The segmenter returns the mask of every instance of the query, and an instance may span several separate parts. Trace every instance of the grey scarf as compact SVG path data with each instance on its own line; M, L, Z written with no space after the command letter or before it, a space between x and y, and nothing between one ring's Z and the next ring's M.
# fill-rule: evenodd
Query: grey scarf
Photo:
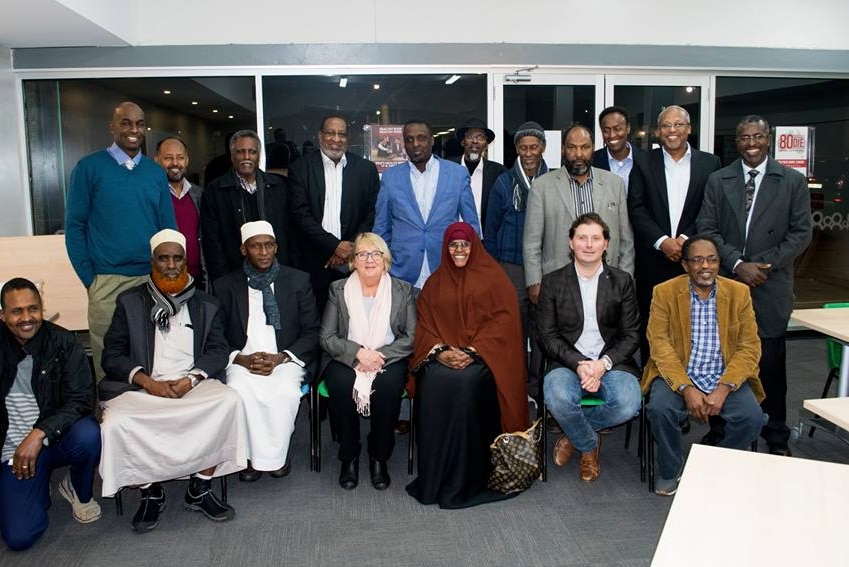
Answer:
M173 296L163 293L158 289L149 275L147 283L147 290L154 302L150 315L152 321L162 332L167 333L170 329L170 317L173 317L180 309L195 293L195 284L194 280L190 275L188 285L180 292Z
M274 294L271 288L271 284L277 279L280 267L276 259L270 268L266 272L261 272L255 269L246 259L243 263L243 270L248 278L248 287L262 291L263 309L266 316L266 322L270 325L278 332L281 328L281 320L278 305Z

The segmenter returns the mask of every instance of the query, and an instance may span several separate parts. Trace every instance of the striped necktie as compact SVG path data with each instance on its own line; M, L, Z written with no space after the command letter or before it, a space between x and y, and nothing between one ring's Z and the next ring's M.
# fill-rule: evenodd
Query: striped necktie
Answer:
M759 172L757 170L753 169L748 172L749 178L745 186L746 210L747 217L750 212L754 200L756 184L755 183L755 179Z

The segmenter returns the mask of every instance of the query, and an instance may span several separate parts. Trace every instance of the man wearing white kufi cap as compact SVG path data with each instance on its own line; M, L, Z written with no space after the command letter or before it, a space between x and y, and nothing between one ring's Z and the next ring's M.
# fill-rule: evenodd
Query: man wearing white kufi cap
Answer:
M263 471L268 471L272 477L279 478L289 474L288 450L301 395L301 381L311 379L314 369L320 323L308 274L279 264L276 259L277 247L273 227L267 221L254 221L241 225L241 252L245 258L242 268L214 281L215 296L220 300L225 321L225 335L231 350L227 370L227 384L239 393L243 401L247 420L249 468L240 473L240 481L251 482L259 479Z
M150 531L158 525L160 514L165 507L165 492L159 482L192 475L183 501L185 509L201 512L213 521L226 521L234 516L234 509L217 498L211 490L211 479L244 469L246 465L246 436L244 410L239 396L219 381L224 378L228 351L220 305L214 297L195 289L194 281L187 271L184 235L167 228L150 238L152 271L147 282L119 295L114 316L104 341L103 367L107 377L98 385L103 406L102 438L103 450L100 466L104 496L111 496L123 487L140 486L141 504L131 523L136 532Z

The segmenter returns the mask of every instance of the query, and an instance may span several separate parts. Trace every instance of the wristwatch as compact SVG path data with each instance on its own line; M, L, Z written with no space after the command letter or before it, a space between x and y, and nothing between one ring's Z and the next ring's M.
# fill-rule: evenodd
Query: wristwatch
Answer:
M198 375L189 375L191 388L193 389L196 387L200 380L197 376Z
M603 363L606 372L611 370L613 365L612 361L608 355L604 355L601 359Z

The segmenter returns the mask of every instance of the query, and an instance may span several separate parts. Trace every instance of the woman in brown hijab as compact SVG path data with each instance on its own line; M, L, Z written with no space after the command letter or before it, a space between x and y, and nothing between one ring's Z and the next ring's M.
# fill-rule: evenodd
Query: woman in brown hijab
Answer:
M442 508L463 508L506 497L485 488L491 469L489 445L499 433L527 429L528 415L522 329L515 290L502 268L486 251L470 224L459 222L449 226L445 232L441 265L428 279L417 302L418 322L415 335L413 361L414 375L407 387L410 392L415 388L418 456L418 476L406 489L423 504L437 503Z

